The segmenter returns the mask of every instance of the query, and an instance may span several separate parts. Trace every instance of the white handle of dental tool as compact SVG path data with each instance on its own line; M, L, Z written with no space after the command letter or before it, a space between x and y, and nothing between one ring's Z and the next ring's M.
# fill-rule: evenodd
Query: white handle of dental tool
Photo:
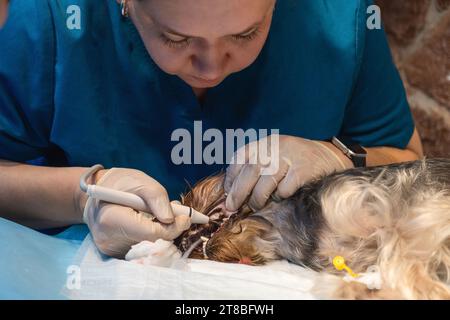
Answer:
M117 190L111 189L96 185L88 185L86 191L87 195L93 198L107 202L125 206L132 208L136 210L146 212L147 208L146 204L142 198L134 194ZM172 202L171 204L174 214L178 216L183 215L189 216L191 213L191 222L195 224L205 224L209 223L209 217L201 213L190 207L179 204Z

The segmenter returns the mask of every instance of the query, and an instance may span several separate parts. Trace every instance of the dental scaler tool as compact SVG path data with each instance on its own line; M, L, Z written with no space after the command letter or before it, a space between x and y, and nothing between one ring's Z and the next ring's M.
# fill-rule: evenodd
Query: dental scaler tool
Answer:
M98 171L103 169L104 167L98 164L94 166L81 176L80 181L80 189L90 197L107 202L115 204L129 207L136 210L148 213L146 204L142 198L134 194L103 187L96 185L88 185L87 182L88 178ZM171 203L172 208L175 215L186 215L191 217L191 222L197 224L205 224L209 223L209 217L201 213L190 207L172 202Z

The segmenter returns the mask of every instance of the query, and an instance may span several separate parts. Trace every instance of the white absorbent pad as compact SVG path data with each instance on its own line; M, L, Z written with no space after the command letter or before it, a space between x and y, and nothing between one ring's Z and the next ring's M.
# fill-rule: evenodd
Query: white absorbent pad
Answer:
M310 292L318 273L284 261L279 261L263 266L251 266L239 264L222 263L204 260L189 259L184 268L164 267L142 264L106 257L100 253L89 234L84 241L74 261L73 266L68 275L68 280L61 294L71 299L181 299L201 300L216 299L275 299L316 299Z

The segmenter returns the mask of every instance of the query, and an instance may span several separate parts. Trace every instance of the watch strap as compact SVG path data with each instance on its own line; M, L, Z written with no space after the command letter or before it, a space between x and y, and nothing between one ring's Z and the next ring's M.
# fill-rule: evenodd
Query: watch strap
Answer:
M358 144L351 141L350 139L344 138L333 137L330 142L348 157L352 162L355 167L366 167L366 162L367 152Z

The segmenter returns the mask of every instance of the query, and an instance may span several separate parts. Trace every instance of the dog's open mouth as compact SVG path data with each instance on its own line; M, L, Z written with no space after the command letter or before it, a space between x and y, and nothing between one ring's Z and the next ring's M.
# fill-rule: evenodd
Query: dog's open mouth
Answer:
M192 225L190 229L181 234L175 241L175 244L181 252L185 252L197 241L202 238L205 239L211 239L215 233L228 223L231 223L235 220L242 218L242 215L240 211L233 213L228 212L225 208L225 196L216 200L203 211L204 214L210 217L210 223L203 225ZM203 250L201 245L199 245L191 253L190 257L195 258L204 258Z
M175 244L183 253L187 251L196 241L202 237L208 238L209 239L228 219L227 215L224 208L225 198L219 198L206 209L203 213L209 217L211 221L207 224L201 225L200 224L191 226L190 229L181 234L175 241ZM192 253L191 256L203 256L201 246L197 246Z

